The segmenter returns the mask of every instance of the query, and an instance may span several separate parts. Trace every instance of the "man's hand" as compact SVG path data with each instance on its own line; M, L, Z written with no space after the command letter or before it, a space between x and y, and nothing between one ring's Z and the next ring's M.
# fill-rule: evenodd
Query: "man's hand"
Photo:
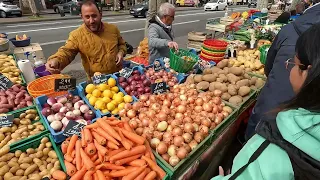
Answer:
M46 63L46 70L50 72L52 74L60 74L61 71L59 65L59 61L56 59L52 59Z
M175 42L168 42L168 47L171 48L175 48L173 49L178 50L178 44Z
M116 65L118 65L122 62L123 58L123 53L122 52L118 52L117 56L116 57Z

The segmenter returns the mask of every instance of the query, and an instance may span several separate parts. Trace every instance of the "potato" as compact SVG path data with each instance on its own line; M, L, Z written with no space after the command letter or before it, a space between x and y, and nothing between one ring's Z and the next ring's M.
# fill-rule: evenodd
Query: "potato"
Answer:
M218 68L222 69L228 65L228 61L230 61L228 59L224 59L222 60L216 65Z
M260 78L259 78L256 80L255 87L259 89L263 87L265 83L265 81Z
M0 151L0 156L2 156L8 153L9 153L10 149L10 146L5 146L1 148Z
M31 163L33 159L30 157L25 157L24 160L23 158L21 162L24 163Z
M190 74L186 79L185 83L188 84L194 84L195 82L194 83L194 78L195 74Z
M10 171L10 172L15 174L20 168L19 165L17 166L11 167L9 171Z
M232 96L228 93L223 93L221 97L223 100L228 101L231 97Z
M251 89L249 89L251 88L247 86L243 86L239 88L238 94L243 97L249 94Z
M243 100L241 96L237 95L236 96L232 96L229 100L230 103L236 105L240 105L241 104Z
M246 86L249 86L249 80L248 79L244 79L239 81L235 84L239 87Z
M194 76L194 82L197 83L201 82L202 80L202 75L198 75L198 74Z
M232 109L232 108L228 106L224 106L223 109L223 111L228 112L230 114L231 114L233 110Z
M226 82L227 80L227 76L224 74L219 74L218 78L215 80L218 82Z
M46 169L42 170L39 174L40 176L44 176L49 174L50 172Z
M226 76L228 80L231 84L237 84L235 83L241 79L237 76L233 74L229 73L230 74L226 74L228 75Z
M258 78L256 77L252 77L250 80L250 85L255 85Z
M0 127L0 132L4 133L9 132L11 132L11 127L2 127L1 129Z
M19 158L21 156L22 152L21 150L17 150L16 152L15 150L15 157Z
M24 175L25 176L27 176L35 171L38 167L36 164L34 164L30 166L25 170Z
M48 142L44 145L48 148L51 148L52 146L51 142Z
M32 180L41 180L42 178L43 177L38 174L33 174L28 176L30 177L27 179Z
M8 165L4 165L4 166L0 168L0 176L4 176L10 169L10 168Z
M31 154L35 153L35 150L32 148L28 148L26 151L27 154Z
M30 114L35 114L36 116L37 112L35 109L30 109L25 112L25 113Z
M212 70L209 68L207 68L203 70L203 73L204 75L208 74L212 74Z
M50 150L50 148L44 148L42 152L43 152L43 155L47 156L49 154Z
M4 176L4 180L8 180L12 177L14 176L11 172L7 172Z
M212 72L212 74L217 73L223 69L217 68L219 67L213 66L215 67L210 68Z
M228 87L228 93L232 96L237 95L237 90L235 86L230 84Z
M19 164L18 163L13 161L9 161L8 163L9 167L19 166Z
M7 164L7 162L0 162L0 168Z
M219 91L220 89L222 93L227 92L228 88L227 88L226 84L221 84Z
M54 166L54 164L50 163L48 164L46 169L50 171Z
M24 170L25 170L31 165L27 163L22 163L21 165L20 163L20 168Z
M211 82L213 83L210 83L209 87L209 91L213 92L215 89L215 82Z
M229 68L229 73L231 73L237 76L239 76L243 74L244 72L244 68L238 67L233 67Z
M14 153L9 153L0 157L0 161L5 161L3 162L8 161L10 160L10 159L14 157Z
M43 152L42 151L38 151L36 154L37 159L38 158L42 158L43 156Z
M202 78L203 81L212 82L214 82L216 79L217 78L216 75L212 74L205 74L207 75L203 75Z
M210 82L203 81L201 82L200 82L196 85L196 89L199 90L207 90L208 89L210 84L208 83Z
M23 176L24 172L24 170L22 169L18 169L15 174L17 175L15 176Z

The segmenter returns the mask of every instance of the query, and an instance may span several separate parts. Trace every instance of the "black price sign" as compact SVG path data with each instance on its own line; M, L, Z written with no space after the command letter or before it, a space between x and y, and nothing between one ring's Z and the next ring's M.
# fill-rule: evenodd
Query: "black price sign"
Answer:
M127 78L129 78L131 75L133 71L134 70L127 68L125 68L120 71L120 76Z
M156 72L161 70L164 69L164 68L158 60L155 60L153 66L153 67L155 71Z
M69 121L66 127L63 132L63 135L67 137L69 137L75 134L76 136L77 134L80 138L81 134L81 130L87 125L80 123L79 123L75 121L71 120L72 121Z
M7 114L2 114L4 115L0 115L0 127L11 127L13 123L14 117L13 115Z
M76 87L76 79L74 78L63 78L59 79L55 79L54 89L57 93L59 91L63 91L74 90Z
M45 178L42 178L42 180L51 180L47 177L43 177Z
M8 79L7 77L0 73L0 90L7 90L9 88L13 86L13 82Z
M167 86L165 82L156 82L158 83L151 84L151 90L153 94L159 94L163 93L167 91Z
M92 77L93 84L99 84L107 82L108 79L106 75L102 74L98 75Z

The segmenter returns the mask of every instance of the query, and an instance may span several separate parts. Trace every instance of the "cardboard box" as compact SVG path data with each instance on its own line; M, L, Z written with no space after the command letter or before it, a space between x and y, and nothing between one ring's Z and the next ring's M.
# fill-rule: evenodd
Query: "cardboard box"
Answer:
M27 59L27 56L24 54L27 52L31 53L30 54L28 58L32 63L34 63L33 54L34 51L37 59L37 60L41 60L44 63L46 63L46 58L45 58L41 47L40 44L36 43L32 43L28 46L24 47L15 47L14 49L14 53L16 56L17 60L23 59Z

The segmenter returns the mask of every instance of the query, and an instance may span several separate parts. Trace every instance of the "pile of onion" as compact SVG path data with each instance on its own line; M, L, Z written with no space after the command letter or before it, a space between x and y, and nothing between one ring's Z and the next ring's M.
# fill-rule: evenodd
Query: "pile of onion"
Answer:
M120 117L124 120L128 120L130 125L138 135L143 135L148 139L152 148L164 158L171 166L175 166L191 152L202 141L210 134L209 130L213 129L225 119L232 111L232 109L221 102L221 98L219 96L214 96L214 92L197 92L193 85L189 85L187 86L182 84L180 85L175 85L168 94L152 95L141 95L138 102L132 104L126 104L124 109L119 112ZM221 92L215 92L216 95L221 95Z
M152 68L148 68L146 72L146 76L150 79L151 83L153 83L157 80L160 80L167 83L170 86L168 87L172 87L178 83L178 80L176 76L174 76L174 73L170 72L168 72L163 69L157 72Z

